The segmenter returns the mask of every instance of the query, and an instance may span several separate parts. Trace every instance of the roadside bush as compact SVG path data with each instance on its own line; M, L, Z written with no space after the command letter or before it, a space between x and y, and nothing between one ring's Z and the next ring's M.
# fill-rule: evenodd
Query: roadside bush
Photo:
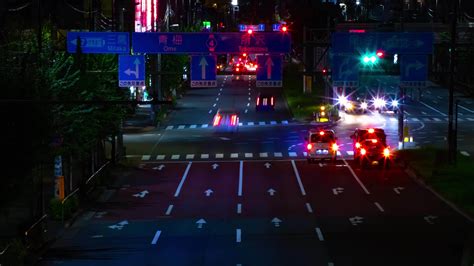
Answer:
M50 200L50 205L52 219L61 220L62 218L67 219L71 217L74 212L78 209L79 205L79 201L77 196L72 196L62 204L62 201L58 199L54 198Z

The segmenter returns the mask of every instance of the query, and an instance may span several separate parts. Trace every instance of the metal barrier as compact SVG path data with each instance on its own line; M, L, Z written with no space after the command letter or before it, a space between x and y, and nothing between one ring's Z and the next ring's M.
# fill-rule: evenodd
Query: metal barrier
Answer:
M25 243L27 248L40 246L43 242L43 233L46 229L47 225L44 222L48 216L49 215L45 214L26 230L24 234L25 238Z

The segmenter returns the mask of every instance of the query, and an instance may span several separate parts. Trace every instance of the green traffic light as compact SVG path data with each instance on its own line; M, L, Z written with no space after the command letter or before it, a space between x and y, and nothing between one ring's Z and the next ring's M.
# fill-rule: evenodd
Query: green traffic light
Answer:
M373 54L369 55L364 55L362 58L362 62L363 60L364 65L370 64L372 65L376 63L377 61L377 57Z

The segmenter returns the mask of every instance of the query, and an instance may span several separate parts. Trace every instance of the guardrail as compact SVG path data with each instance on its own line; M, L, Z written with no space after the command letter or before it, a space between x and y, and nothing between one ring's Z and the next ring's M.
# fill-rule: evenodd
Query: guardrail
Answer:
M25 231L24 235L25 237L25 244L27 248L41 246L44 241L43 240L43 232L48 229L47 228L47 224L45 221L48 216L46 213Z

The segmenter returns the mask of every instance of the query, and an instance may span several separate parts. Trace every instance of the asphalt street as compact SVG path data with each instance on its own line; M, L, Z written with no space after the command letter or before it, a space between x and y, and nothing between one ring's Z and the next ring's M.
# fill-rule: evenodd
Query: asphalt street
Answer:
M453 210L443 201L417 183L395 164L391 169L361 169L352 160L351 134L356 127L383 127L387 133L389 146L396 147L398 143L396 116L378 113L363 115L342 114L339 122L333 126L302 123L292 120L280 89L270 89L277 99L277 110L273 112L255 112L255 99L261 89L255 88L254 77L220 76L217 89L192 89L179 103L177 111L172 113L167 124L151 132L125 135L128 156L137 159L141 162L137 168L126 170L116 178L116 183L92 209L86 211L43 256L38 265L323 265L327 266L352 265L438 265L443 266L460 265L464 244L472 224L461 214ZM420 102L407 101L406 117L417 146L426 141L434 145L443 145L446 109L445 92L438 88L429 88ZM341 150L337 161L309 164L305 159L304 138L310 128L329 127L335 129ZM241 126L238 132L231 134L215 133L211 126L212 117L219 108L233 108L239 111ZM460 146L471 153L470 130L474 102L463 101L463 121L459 126Z

